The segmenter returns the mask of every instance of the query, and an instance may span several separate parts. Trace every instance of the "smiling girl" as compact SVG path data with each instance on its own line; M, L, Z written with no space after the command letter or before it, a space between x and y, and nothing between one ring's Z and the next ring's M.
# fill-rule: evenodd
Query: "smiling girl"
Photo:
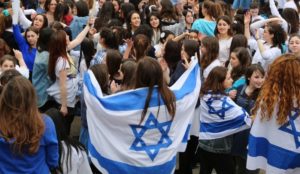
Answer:
M217 20L217 25L215 29L215 35L218 39L219 41L219 45L220 49L219 50L219 54L218 59L223 63L224 63L228 60L229 56L230 47L232 40L232 33L231 26L232 22L229 16L220 16Z

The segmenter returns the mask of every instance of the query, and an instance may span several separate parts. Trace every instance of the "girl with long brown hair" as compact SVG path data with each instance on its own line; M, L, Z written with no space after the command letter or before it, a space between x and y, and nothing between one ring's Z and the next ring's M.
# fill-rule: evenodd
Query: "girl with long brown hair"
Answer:
M219 59L216 58L218 58L219 48L219 43L217 38L215 37L209 36L207 37L206 37L202 40L200 50L201 51L200 62L202 71L202 75L204 79L206 79L213 68L217 66L221 66L223 65Z
M49 55L48 74L50 78L54 83L47 89L48 94L53 97L55 101L55 105L65 117L64 118L66 126L66 131L69 132L71 124L74 118L74 109L76 102L76 94L78 90L78 86L77 71L73 60L67 53L67 36L64 30L59 30L52 34L50 41L50 45L56 45L49 48Z
M144 119L148 110L154 87L154 86L158 85L158 91L162 98L165 104L170 116L174 117L176 109L175 101L175 97L171 90L168 87L165 82L164 82L162 69L157 61L153 59L148 57L144 57L144 58L138 61L136 73L135 89L138 88L147 87L149 88L147 96L142 114L141 118L140 123L143 122ZM160 96L159 99L160 101Z
M256 104L253 110L253 114L255 118L250 134L248 149L247 168L252 170L257 169L261 169L266 170L266 173L300 173L299 169L300 163L297 159L300 153L299 144L299 130L300 124L299 120L300 110L300 73L299 69L300 65L300 58L292 54L286 54L279 57L270 65L265 82L256 101ZM275 163L271 159L275 159L274 155L279 157L285 161L280 160Z
M200 119L199 150L199 154L201 167L200 174L210 174L214 168L217 173L234 173L235 169L233 157L231 156L232 136L234 133L239 132L248 128L251 121L246 111L236 104L230 97L225 94L225 89L232 87L232 81L230 74L225 67L218 66L213 69L208 76L201 90L200 97Z
M36 95L35 90L28 80L21 76L16 76L5 84L0 97L0 149L1 153L0 160L0 173L49 173L50 171L58 166L58 143L56 137L55 128L53 123L49 117L40 114L37 107Z

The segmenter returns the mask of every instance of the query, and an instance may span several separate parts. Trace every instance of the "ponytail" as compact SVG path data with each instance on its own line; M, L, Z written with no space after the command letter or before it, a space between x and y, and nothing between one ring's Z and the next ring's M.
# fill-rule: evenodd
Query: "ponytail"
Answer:
M212 13L212 17L216 20L219 16L223 16L224 14L223 10L221 5L217 3L213 3L212 8L211 6Z

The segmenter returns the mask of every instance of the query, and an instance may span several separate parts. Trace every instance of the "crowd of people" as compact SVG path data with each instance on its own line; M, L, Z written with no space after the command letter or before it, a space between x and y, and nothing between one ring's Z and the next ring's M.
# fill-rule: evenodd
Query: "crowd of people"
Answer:
M214 171L219 174L259 174L260 170L265 170L267 174L292 173L300 172L300 28L299 20L300 6L299 0L199 0L101 0L11 0L0 0L0 173L68 173L72 174L105 173L89 159L90 131L88 122L90 105L85 104L85 73L90 70L94 75L104 96L108 96L140 88L149 87L149 92L144 95L145 101L140 119L135 122L138 126L148 119L148 108L152 107L151 97L156 86L166 110L166 115L173 121L177 111L176 95L170 89L191 66L195 60L200 68L201 89L195 97L198 101L195 107L192 129L197 129L196 133L190 133L185 151L178 153L178 166L174 172L180 174L192 174L192 169L200 165L200 174L210 174ZM70 136L71 126L75 116L81 116L81 123L79 140ZM287 149L280 146L276 151L280 156L270 156L282 142L290 142ZM277 136L281 139L272 141L267 138ZM270 158L284 158L275 162ZM288 154L293 151L293 156Z

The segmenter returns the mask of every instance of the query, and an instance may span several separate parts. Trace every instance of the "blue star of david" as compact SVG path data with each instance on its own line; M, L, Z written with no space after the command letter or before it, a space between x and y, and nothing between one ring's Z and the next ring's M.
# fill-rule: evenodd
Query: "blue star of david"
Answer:
M131 128L135 137L135 139L130 148L131 150L140 151L145 151L151 160L153 161L159 152L160 148L166 148L172 144L172 140L169 138L168 133L170 130L171 125L172 121L162 122L164 123L159 123L155 117L151 112L150 114L144 125L130 125ZM149 144L147 145L142 138L146 131L152 129L157 129L161 133L161 137L157 143L158 144Z
M300 109L295 109L292 111L291 112L289 116L289 121L280 127L279 130L286 132L292 135L293 135L295 142L296 148L299 148L300 146L300 141L299 136L300 138L300 131L299 133L300 129L298 132L295 125L295 121L298 117L300 114ZM287 127L291 126L290 127L290 128Z
M207 102L206 100L207 107L208 105L209 111L208 109L209 114L214 114L218 115L221 119L224 119L225 115L225 113L229 110L234 107L234 106L230 104L227 100L227 97L219 98L215 98L214 97L210 98ZM215 109L212 105L214 101L217 101L215 100L220 100L222 103L222 108L218 110Z

